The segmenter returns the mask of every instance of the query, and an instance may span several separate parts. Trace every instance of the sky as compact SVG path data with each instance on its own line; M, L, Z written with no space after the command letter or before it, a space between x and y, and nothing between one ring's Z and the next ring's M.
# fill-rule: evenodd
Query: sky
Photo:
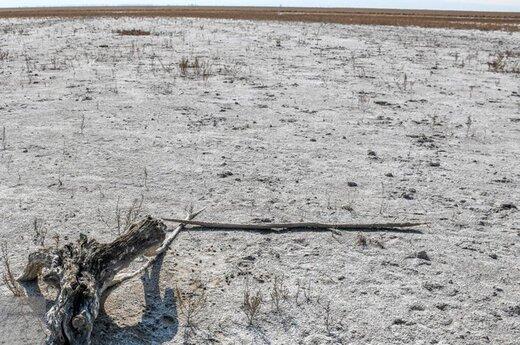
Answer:
M145 0L0 0L0 7L28 7L51 6L83 6L122 5L178 5L221 6L225 5L230 6L269 6L336 7L391 8L432 9L465 10L502 11L520 11L520 0L342 0L232 0Z

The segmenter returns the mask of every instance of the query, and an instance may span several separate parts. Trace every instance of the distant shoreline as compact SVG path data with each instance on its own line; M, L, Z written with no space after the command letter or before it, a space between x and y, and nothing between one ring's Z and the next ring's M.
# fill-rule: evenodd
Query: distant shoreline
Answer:
M89 7L54 7L0 8L0 18L31 18L54 17L74 18L89 17L189 17L252 20L264 20L314 22L360 25L419 26L420 27L491 30L520 31L520 12L494 12L472 11L426 10L377 9L355 8L322 8L300 7L238 7L234 6L224 7L196 6L91 6Z

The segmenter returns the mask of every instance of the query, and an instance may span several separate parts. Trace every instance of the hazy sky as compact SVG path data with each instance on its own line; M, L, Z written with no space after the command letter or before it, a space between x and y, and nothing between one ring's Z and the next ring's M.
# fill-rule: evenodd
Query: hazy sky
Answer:
M300 6L323 7L366 7L389 8L408 8L433 9L476 10L515 11L520 11L520 0L410 0L347 0L343 1L339 0L229 0L225 1L219 0L189 0L185 1L179 0L68 0L0 0L0 7L46 6L72 6L95 5L222 5L237 6L241 5L246 6Z

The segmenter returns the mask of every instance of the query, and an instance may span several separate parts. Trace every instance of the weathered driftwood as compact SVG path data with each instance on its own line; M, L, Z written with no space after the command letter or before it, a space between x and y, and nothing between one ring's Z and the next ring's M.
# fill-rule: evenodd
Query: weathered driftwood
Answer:
M127 231L111 243L103 244L82 234L77 242L67 244L60 248L46 248L30 254L28 263L18 282L33 281L41 277L44 282L58 289L58 295L54 304L47 313L46 320L48 334L46 341L47 345L78 344L89 344L94 322L110 292L123 283L143 273L156 261L158 256L163 255L177 235L186 224L212 228L243 230L278 231L285 229L370 230L377 231L389 229L414 227L425 223L348 224L298 223L242 224L216 223L191 220L202 211L190 212L185 219L167 218L161 220L148 217L131 225ZM125 268L137 257L144 254L150 257L142 267L133 272L125 274L119 272ZM171 232L167 233L164 221L176 222L180 224Z
M55 287L59 290L57 299L46 315L46 321L48 333L46 343L55 345L66 344L89 344L94 321L99 313L100 307L106 296L117 273L126 267L137 257L162 243L166 236L166 226L162 221L148 217L130 226L126 232L111 243L103 244L82 235L76 243L70 243L60 248L50 249L43 249L30 255L28 264L18 282L25 282L34 280L41 276L43 281Z

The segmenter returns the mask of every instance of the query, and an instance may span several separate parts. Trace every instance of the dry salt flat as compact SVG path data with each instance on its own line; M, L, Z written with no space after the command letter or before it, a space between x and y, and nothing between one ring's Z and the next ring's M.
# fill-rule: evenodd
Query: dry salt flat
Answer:
M363 233L299 232L279 234L194 230L182 232L168 253L145 277L128 282L109 298L106 315L99 318L94 331L94 344L329 344L516 344L520 336L520 89L517 54L507 58L503 73L490 70L488 64L501 52L519 52L520 35L511 33L387 27L194 19L135 18L99 19L32 19L0 20L0 130L6 127L0 143L0 234L14 272L20 273L29 255L45 237L45 246L75 240L81 233L109 242L124 228L127 218L149 214L159 217L182 216L187 204L207 208L199 219L229 222L272 222L295 221L349 222L425 221L420 233ZM45 301L14 299L4 284L0 288L0 344L38 344L44 337L41 321L45 312ZM245 292L263 298L258 312L250 326L243 307ZM115 31L133 29L151 32L145 36L120 35ZM183 70L178 66L183 58L202 67ZM53 291L42 286L42 291L52 299ZM186 305L194 307L188 321Z

